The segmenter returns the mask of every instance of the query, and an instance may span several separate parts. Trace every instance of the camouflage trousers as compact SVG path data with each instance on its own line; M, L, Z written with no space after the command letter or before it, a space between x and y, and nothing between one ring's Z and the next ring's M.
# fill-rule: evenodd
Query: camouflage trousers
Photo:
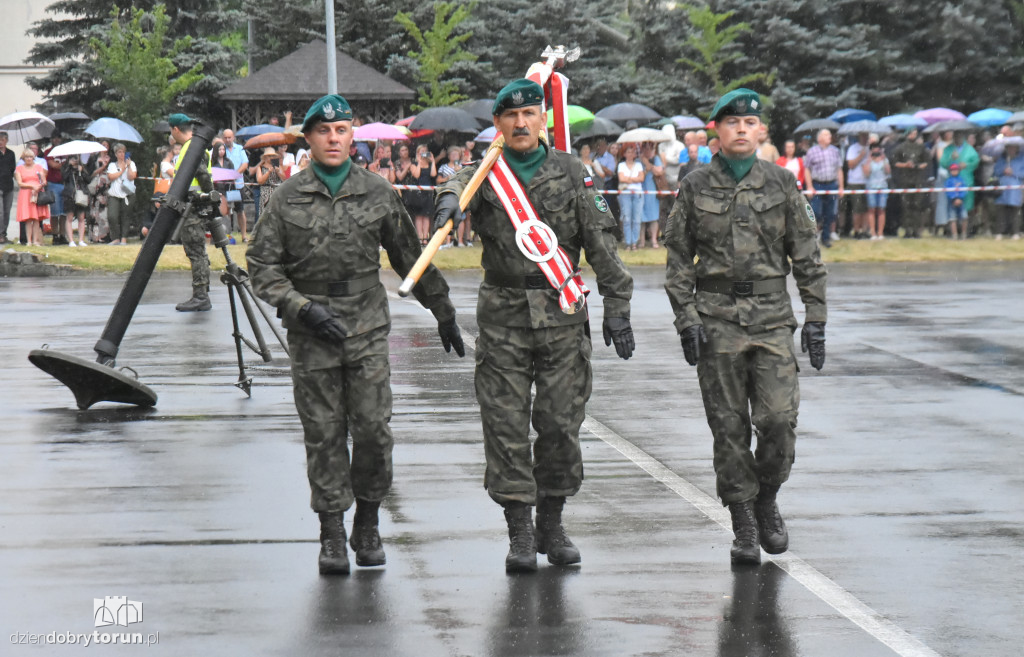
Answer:
M191 265L193 295L199 297L205 297L208 293L210 282L210 263L206 247L205 229L202 223L202 219L193 212L189 212L183 219L179 233L181 243Z
M343 511L352 506L355 497L372 501L382 500L391 487L393 438L389 425L392 409L387 337L390 327L385 326L348 338L340 346L295 330L287 332L296 408L304 430L308 479L311 487L311 508L317 512ZM351 461L347 441L349 433L352 439Z
M511 501L535 504L538 497L574 495L580 488L583 478L582 456L579 441L579 431L585 416L585 405L591 394L592 376L590 360L592 346L583 324L539 329L505 327L480 323L476 351L475 387L482 418L486 464L484 484L491 498L500 504ZM530 421L538 436L531 446ZM536 398L531 401L531 388L536 385Z
M902 208L901 224L906 233L915 234L919 233L921 230L930 226L931 215L930 210L930 199L928 194L904 194L901 196Z
M757 327L743 327L735 323L701 315L708 339L698 364L698 376L707 418L714 439L713 448L717 493L724 505L751 500L757 495L761 483L780 485L788 479L795 455L795 434L799 402L799 386L792 328L787 326L767 330ZM752 426L757 435L756 453L751 452Z

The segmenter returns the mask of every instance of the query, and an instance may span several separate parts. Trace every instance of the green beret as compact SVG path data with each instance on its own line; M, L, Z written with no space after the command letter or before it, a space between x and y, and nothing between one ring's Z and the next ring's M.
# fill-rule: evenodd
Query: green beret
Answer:
M301 129L303 133L307 132L318 122L332 123L338 121L352 121L352 111L346 99L339 94L329 94L320 98L311 105L306 114Z
M721 115L746 116L752 115L761 116L763 104L758 94L750 89L738 88L723 95L714 106L709 117L709 121L717 121Z
M173 113L168 118L168 123L170 127L180 127L180 126L193 123L193 119L187 115L182 113Z
M512 81L499 91L495 99L492 109L492 114L496 116L509 109L540 105L544 102L544 92L540 85L526 78Z

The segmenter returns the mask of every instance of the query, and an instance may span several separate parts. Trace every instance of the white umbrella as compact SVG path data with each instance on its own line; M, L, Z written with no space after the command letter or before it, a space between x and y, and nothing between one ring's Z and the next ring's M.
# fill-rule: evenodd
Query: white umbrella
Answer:
M106 150L104 146L98 142L83 140L75 140L53 147L47 156L51 158L102 152Z
M10 142L16 144L23 144L32 141L44 139L52 134L55 128L54 122L45 116L36 112L27 111L17 112L0 118L0 131L7 132Z
M616 140L619 143L628 143L659 142L669 141L673 138L661 130L649 128L636 128L622 133Z

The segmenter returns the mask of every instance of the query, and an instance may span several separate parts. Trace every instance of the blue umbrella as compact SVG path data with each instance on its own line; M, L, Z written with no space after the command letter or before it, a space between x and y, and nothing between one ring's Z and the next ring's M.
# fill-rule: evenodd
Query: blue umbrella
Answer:
M284 131L284 127L267 124L260 124L256 125L243 127L236 131L236 139L243 142L253 137L268 133L279 133Z
M497 133L496 127L492 125L475 136L474 141L479 142L493 142L496 137Z
M973 113L967 117L967 120L977 125L985 127L1000 126L1006 123L1013 112L996 108L988 108Z
M879 120L879 123L889 126L895 129L899 129L903 130L911 128L920 128L928 125L926 120L908 114L897 114L885 117Z
M142 143L143 139L140 133L133 127L127 123L116 118L110 117L102 117L92 122L85 128L84 132L97 138L104 138L116 141L125 141L135 143Z
M838 110L827 118L842 123L865 120L872 121L877 121L876 115L870 111L850 108Z

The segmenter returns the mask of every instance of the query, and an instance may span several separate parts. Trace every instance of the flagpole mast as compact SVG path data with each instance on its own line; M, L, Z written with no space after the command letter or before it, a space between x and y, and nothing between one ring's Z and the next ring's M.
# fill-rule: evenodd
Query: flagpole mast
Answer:
M337 81L337 69L336 52L337 48L336 44L334 10L334 0L325 0L326 28L327 54L327 94L338 94Z

